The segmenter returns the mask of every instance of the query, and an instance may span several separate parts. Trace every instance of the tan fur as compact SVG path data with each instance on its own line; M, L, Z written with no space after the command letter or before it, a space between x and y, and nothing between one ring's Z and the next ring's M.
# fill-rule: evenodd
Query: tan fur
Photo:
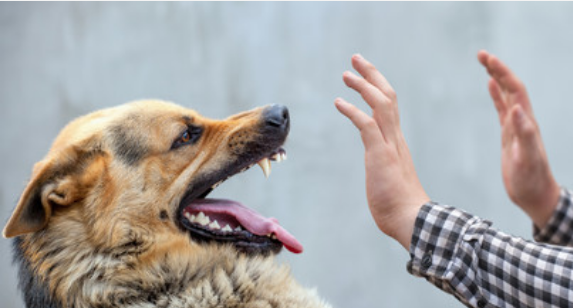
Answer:
M318 307L329 307L311 291L302 288L291 278L287 267L275 264L273 257L251 256L239 253L231 246L196 243L176 225L174 218L184 192L188 189L189 179L197 178L221 167L243 148L250 139L257 137L256 125L260 119L262 109L256 109L219 121L204 118L194 111L163 101L140 101L96 112L77 119L62 130L45 159L36 164L31 179L4 230L5 237L18 237L15 249L35 282L22 291L34 292L35 288L44 288L48 298L33 298L26 301L30 307L52 304L63 307ZM170 150L171 144L188 124L204 126L204 134L197 144L175 151ZM167 213L168 218L162 217L161 212Z

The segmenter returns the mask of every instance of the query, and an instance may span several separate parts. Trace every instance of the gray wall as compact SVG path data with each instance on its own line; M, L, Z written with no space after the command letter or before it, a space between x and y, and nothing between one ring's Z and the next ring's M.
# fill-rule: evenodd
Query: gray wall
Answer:
M0 221L6 222L35 162L41 159L59 130L72 118L90 111L140 98L155 97L171 100L196 109L208 117L221 118L252 107L273 103L289 105L292 117L292 133L286 146L290 160L274 167L272 176L266 181L259 170L252 170L224 184L213 196L233 197L268 215L276 216L307 248L301 256L283 252L279 261L291 263L294 274L304 285L318 287L320 293L336 307L462 307L459 303L423 280L406 274L407 251L378 231L367 210L364 192L363 150L356 130L333 106L334 97L341 96L364 107L357 95L344 87L340 74L350 67L350 56L358 51L375 63L393 84L398 93L404 130L422 181L431 198L458 206L495 222L495 226L510 233L530 238L530 221L506 198L499 171L499 129L496 114L487 93L485 73L475 59L480 47L498 53L527 83L556 176L561 183L573 188L573 169L569 163L573 129L568 125L573 109L570 98L573 66L573 3L0 3L0 11L0 191ZM8 240L0 240L0 298L2 307L21 307Z

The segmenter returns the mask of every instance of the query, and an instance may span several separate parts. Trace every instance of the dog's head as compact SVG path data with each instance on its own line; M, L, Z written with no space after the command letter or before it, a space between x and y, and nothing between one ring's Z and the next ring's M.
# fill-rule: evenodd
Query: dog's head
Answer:
M285 154L282 147L289 130L289 118L287 108L279 106L269 106L238 114L223 120L213 120L202 117L195 111L162 101L140 101L93 113L73 121L58 136L46 158L35 165L31 179L4 230L4 236L11 237L28 234L47 233L50 229L57 228L87 240L98 249L113 249L117 247L140 249L148 242L160 242L171 236L189 235L193 243L232 243L238 250L253 253L278 252L283 245L292 252L302 252L302 246L272 218L266 218L235 201L204 198L222 181L258 163L268 175L271 160L281 160Z

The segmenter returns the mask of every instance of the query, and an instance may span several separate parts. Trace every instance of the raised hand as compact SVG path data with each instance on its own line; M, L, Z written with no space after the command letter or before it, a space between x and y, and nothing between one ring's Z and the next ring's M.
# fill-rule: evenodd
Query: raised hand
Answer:
M413 164L409 150L400 127L396 95L393 89L383 75L369 62L359 55L353 55L352 60L352 66L362 77L356 75L348 71L343 74L343 79L346 85L360 93L362 97L373 111L371 117L353 105L340 98L335 99L335 105L340 112L351 120L360 131L365 150L366 184L367 199L371 213L378 227L385 233L394 238L408 250L416 217L421 206L430 200L420 183Z
M502 155L501 160L503 181L510 199L524 210L538 227L543 227L549 220L559 200L560 188L553 176L550 168L538 125L534 117L533 111L524 85L512 71L496 57L483 50L478 53L478 60L486 69L491 78L488 85L490 94L498 113L502 132Z

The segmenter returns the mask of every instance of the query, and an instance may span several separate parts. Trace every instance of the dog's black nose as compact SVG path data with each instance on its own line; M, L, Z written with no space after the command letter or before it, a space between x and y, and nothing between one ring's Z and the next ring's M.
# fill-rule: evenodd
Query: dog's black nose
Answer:
M286 106L279 105L271 105L264 110L263 115L266 126L286 131L289 129L289 112Z

